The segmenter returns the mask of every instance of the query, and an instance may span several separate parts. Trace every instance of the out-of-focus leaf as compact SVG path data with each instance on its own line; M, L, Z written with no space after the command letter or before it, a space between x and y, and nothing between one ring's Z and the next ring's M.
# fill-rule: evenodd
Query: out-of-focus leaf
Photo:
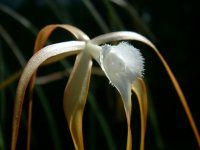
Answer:
M71 74L70 75L69 80L65 89L64 96L64 101L63 103L65 115L67 120L74 144L76 150L83 150L84 148L83 142L82 127L82 119L84 108L86 101L88 93L90 79L91 73L92 64L91 57L84 51L78 55Z
M25 65L26 61L22 55L19 48L18 47L12 38L2 26L0 24L0 31L1 35L9 46L16 57L18 61L22 67Z
M111 3L107 0L102 0L102 2L105 6L107 12L106 13L108 18L109 24L111 27L113 31L119 30L123 30L124 29L123 20L122 22L119 16L116 12L114 8Z
M5 147L5 141L3 133L3 128L1 124L0 125L0 147L2 150L5 149L6 145Z
M16 98L14 108L13 125L12 140L11 149L14 150L16 149L17 138L18 136L18 132L20 121L21 115L25 92L29 82L32 76L39 66L46 60L51 57L55 57L56 55L63 54L66 56L65 54L67 53L69 55L75 54L79 52L80 50L85 48L85 42L77 41L72 41L68 42L64 42L50 45L44 48L39 51L30 59L25 67L23 72L19 81L18 88L17 86Z
M9 77L1 82L0 85L0 90L4 89L5 88L11 84L18 79L21 74L22 70L19 70L13 74Z
M106 139L108 145L108 149L111 150L116 150L117 148L117 147L116 143L114 139L114 135L112 134L107 121L106 120L105 116L104 116L99 107L94 96L90 90L88 97L88 101L94 113L93 115L95 115L98 121L98 124L101 126L103 134L105 135L105 139ZM94 145L96 144L94 143L93 143ZM92 132L91 134L93 134ZM94 140L93 138L92 140Z
M35 35L37 34L38 30L30 21L21 15L17 12L10 8L2 4L0 4L0 11L4 12L5 13L14 19L18 22L23 26L33 33Z
M144 79L139 79L135 80L135 81L132 86L132 89L135 93L137 97L140 109L141 123L141 135L140 146L140 150L144 150L144 146L145 134L146 129L147 115L147 93L145 84L143 80Z
M139 41L150 46L157 55L161 61L164 66L166 70L179 97L179 99L183 107L190 124L194 134L197 142L200 147L200 137L197 126L196 125L185 97L173 73L164 58L155 46L154 44L145 37L137 33L133 32L126 31L122 31L120 32L114 32L101 35L91 40L92 43L95 44L100 44L113 41L128 40L132 40Z
M5 131L6 127L5 120L7 119L6 117L8 116L6 112L7 112L7 102L5 94L6 92L5 90L0 88L0 149L4 150L5 148L6 150L6 145L5 140L6 142L6 136ZM5 61L3 56L3 52L1 46L0 47L0 73L1 71L0 76L0 83L3 79L4 80L6 73L6 66L4 62ZM1 83L0 85L1 87Z
M64 78L64 77L69 76L70 72L71 74L72 68L69 68L71 69L56 72L43 76L38 76L36 79L36 84L42 85L43 84L47 84L54 81ZM91 74L94 75L103 76L105 75L101 68L99 67L94 67L93 65Z
M135 6L133 6L126 0L110 0L114 3L118 5L123 8L124 8L124 11L127 12L128 16L129 17L131 18L131 22L134 27L135 27L136 31L149 37L154 41L156 41L156 37L155 36L150 29L146 23L142 20L137 11L134 7Z
M104 20L98 12L96 8L93 6L92 2L89 1L91 0L82 0L82 1L88 9L93 17L94 17L95 21L96 21L103 32L105 33L109 32L109 28Z

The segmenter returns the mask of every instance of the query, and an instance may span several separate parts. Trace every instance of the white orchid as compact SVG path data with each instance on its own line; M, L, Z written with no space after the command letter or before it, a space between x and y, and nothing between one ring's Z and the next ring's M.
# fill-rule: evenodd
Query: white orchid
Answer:
M131 118L131 91L135 92L139 103L141 115L141 140L140 149L143 150L144 146L145 133L147 113L147 96L145 84L142 78L144 67L144 59L139 50L126 42L122 42L117 45L109 45L105 43L116 41L129 40L136 40L144 43L150 46L156 53L164 65L175 87L187 114L193 130L198 140L198 132L187 104L182 92L176 80L169 67L155 46L145 37L137 33L124 31L105 34L97 37L90 40L89 37L77 28L69 25L50 25L42 29L38 35L35 46L34 53L35 53L31 58L26 65L19 81L16 96L14 115L13 119L12 150L15 150L16 146L21 115L22 108L24 97L27 87L30 81L30 94L31 96L34 85L37 70L40 65L54 62L70 55L77 54L77 57L64 92L64 101L63 105L65 114L76 150L83 150L84 148L82 133L82 117L89 87L92 65L92 58L96 60L99 64L112 85L118 90L122 98L126 114L127 120L128 135L127 136L127 150L132 150L132 145L131 130L130 126ZM70 41L53 44L42 48L45 44L49 36L56 27L63 28L73 34L79 41ZM30 98L29 103L32 104L32 97ZM29 121L29 128L31 123Z

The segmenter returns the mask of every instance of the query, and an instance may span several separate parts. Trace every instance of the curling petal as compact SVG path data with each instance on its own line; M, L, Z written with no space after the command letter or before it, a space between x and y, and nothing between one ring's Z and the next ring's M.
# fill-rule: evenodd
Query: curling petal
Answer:
M47 60L52 57L56 57L58 55L62 54L66 56L69 55L67 56L80 52L80 50L85 48L85 42L77 41L71 41L69 42L64 42L50 45L46 47L45 47L36 53L34 54L25 67L19 81L16 93L16 95L13 119L13 124L12 128L13 128L12 134L12 138L11 149L14 150L16 149L17 140L20 121L21 116L22 108L23 103L26 90L29 82L31 78L35 71L36 70L37 70L40 65Z

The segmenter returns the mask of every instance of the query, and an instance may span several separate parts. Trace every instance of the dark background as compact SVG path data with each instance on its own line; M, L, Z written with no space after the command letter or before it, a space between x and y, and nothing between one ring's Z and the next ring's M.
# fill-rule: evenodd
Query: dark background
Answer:
M105 6L100 0L93 0L92 3L107 23L111 31L124 30L129 30L138 32L150 38L159 49L171 68L180 84L190 107L198 128L200 125L199 99L200 101L199 90L199 36L199 6L196 1L192 0L188 1L170 0L165 0L161 1L157 0L139 0L129 1L132 6L136 9L142 21L146 24L153 34L153 36L141 31L139 28L131 24L131 18L119 6L112 4L124 25L123 29L110 23ZM160 146L156 142L153 127L148 119L146 142L146 149L183 149L187 150L198 149L192 131L176 93L160 61L150 49L142 44L132 42L139 47L144 55L146 61L145 68L145 79L148 84L148 90L151 94L153 106L158 120L159 132L164 146ZM23 0L14 1L10 0L0 0L0 4L4 4L17 12L30 21L33 25L39 29L49 24L62 23L72 24L82 30L91 38L104 33L101 29L85 6L81 0L54 1L56 9L60 10L60 14L56 15L48 1L32 0L27 1ZM125 149L126 137L126 123L124 119L117 119L118 111L114 106L116 102L112 98L108 98L109 92L116 93L110 85L108 88L108 81L105 77L92 76L91 89L95 96L100 109L105 117L112 133L118 149ZM49 98L50 105L53 109L53 113L55 117L61 141L61 149L74 149L64 116L62 106L62 96L67 79L62 79L55 82L43 86ZM30 31L4 12L0 11L0 23L9 33L20 48L27 60L31 57L34 44L35 37ZM54 149L52 140L46 119L36 94L33 115L33 128L32 149ZM84 117L84 129L85 145L86 149L108 149L105 139L93 111L87 102ZM1 46L9 76L19 69L20 65L16 63L16 59L3 40L1 39ZM9 145L11 123L14 94L10 94L10 90L6 90L7 104L7 116L5 122L1 124L6 129L4 132L7 138L5 144ZM133 101L133 110L132 125L134 145L135 149L138 149L139 135L139 109L136 101ZM57 42L67 40L65 34L61 29L52 35L52 42ZM19 149L24 148L26 130L22 126L19 144ZM51 67L59 70L55 64ZM101 93L107 93L104 97ZM46 72L41 70L41 74ZM17 82L13 86L15 89ZM117 95L113 93L113 98Z

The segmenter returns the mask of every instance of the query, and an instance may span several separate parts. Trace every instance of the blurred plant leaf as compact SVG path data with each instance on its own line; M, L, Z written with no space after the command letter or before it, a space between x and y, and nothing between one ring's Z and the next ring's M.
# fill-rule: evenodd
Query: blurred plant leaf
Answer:
M5 144L6 137L4 132L6 131L4 130L6 126L5 122L7 114L6 115L6 110L7 106L6 108L7 103L5 94L5 90L0 88L0 149L4 150L5 148L6 150L6 142ZM1 44L0 47L0 73L1 71L0 76L0 83L3 79L4 80L6 72L6 67L4 61L3 52L1 48Z
M148 97L148 117L150 124L152 127L155 138L155 141L157 149L164 150L165 148L166 147L164 142L163 139L160 129L159 123L158 121L155 105L155 101L154 103L151 95L151 88L150 90L148 82L149 81L145 80L145 84L148 90L147 91L148 95L147 93Z
M19 78L21 74L22 70L18 70L18 71L14 73L8 78L4 80L0 83L0 90L4 89L6 87L11 84Z
M66 20L67 17L69 20L69 15L68 17L64 16L68 14L62 13L65 11L58 5L60 4L52 0L45 0L45 1L47 5L48 7L49 5L49 7L60 21L62 21Z
M35 35L37 34L38 30L31 22L21 15L12 9L4 5L0 4L0 11L1 11L7 14L18 22L33 33Z
M94 6L90 1L91 0L82 0L82 1L88 9L95 20L103 32L105 33L109 32L109 28L104 20L98 12Z
M107 13L109 22L109 26L110 25L112 30L114 31L119 30L124 30L123 20L122 22L121 20L114 8L111 3L107 0L102 0L103 4L104 4L106 9L107 9Z
M12 51L16 57L18 61L22 67L25 65L26 61L22 55L19 48L18 47L14 41L11 37L3 27L4 26L0 25L0 31L1 35L4 39Z
M109 126L104 115L103 114L100 109L93 94L92 93L94 92L89 92L88 99L90 105L93 110L94 114L95 116L96 114L97 119L99 122L99 123L103 130L103 132L107 141L107 142L109 149L110 150L116 150L117 148L117 146L114 140L114 136L111 133L111 129L110 131Z
M131 18L131 22L133 26L134 26L137 31L138 32L147 36L154 41L156 41L156 38L154 34L153 34L148 26L141 18L138 13L136 9L126 0L110 0L114 3L118 5L123 8L125 9L123 10L127 12L129 17Z

